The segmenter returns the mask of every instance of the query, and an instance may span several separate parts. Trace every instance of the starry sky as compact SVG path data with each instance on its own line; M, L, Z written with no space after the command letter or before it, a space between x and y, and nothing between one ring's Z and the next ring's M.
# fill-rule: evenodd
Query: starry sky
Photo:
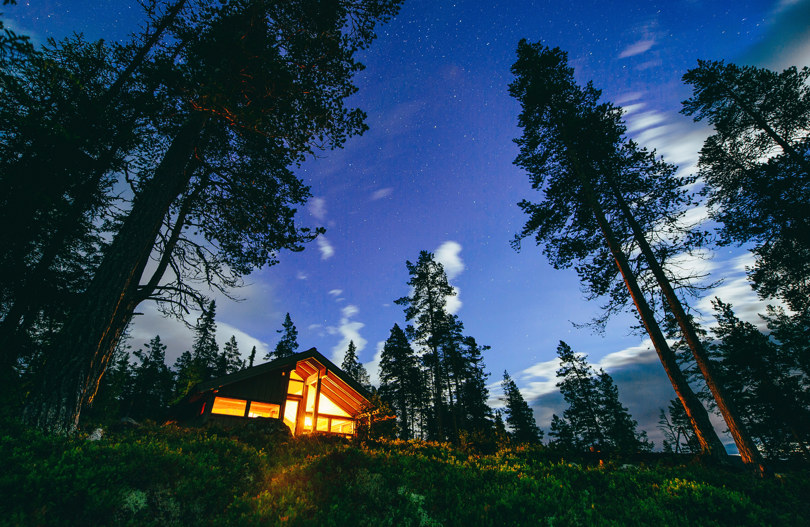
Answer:
M556 346L561 339L615 376L623 402L660 448L656 414L675 396L647 339L631 331L634 320L629 314L613 318L602 335L574 327L599 313L598 303L585 301L574 271L554 270L530 242L518 254L508 245L525 221L516 203L522 199L537 199L525 173L515 167L518 105L507 93L517 42L522 38L564 48L581 84L591 79L607 99L625 107L629 135L687 173L694 171L698 151L710 130L677 112L689 92L679 78L701 58L780 69L810 64L810 0L668 1L464 1L406 0L399 15L378 30L378 39L360 57L367 68L355 78L359 91L349 102L367 112L370 130L338 151L322 153L296 171L311 188L313 199L296 215L300 225L325 226L328 232L300 253L282 253L280 264L249 275L236 303L217 296L218 339L221 345L234 334L245 356L255 344L261 357L274 347L286 312L298 328L301 350L314 346L339 363L351 339L374 380L381 347L394 323L405 325L403 310L392 301L408 294L406 260L415 261L421 249L436 253L458 294L448 305L464 322L466 333L493 347L484 356L492 385L492 404L496 406L503 370L508 370L533 408L541 426L547 427L552 414L564 408L555 384ZM4 7L6 25L38 42L79 32L91 39L122 40L137 29L143 17L135 0L18 0L18 5ZM726 248L707 259L683 262L688 267L699 266L722 285L690 304L712 322L709 300L716 295L734 304L740 315L754 322L764 309L745 281L745 266L752 262L744 249ZM136 348L158 333L167 345L170 362L191 345L191 335L181 323L160 318L152 306L143 304L131 330ZM699 208L689 212L699 218L706 213Z

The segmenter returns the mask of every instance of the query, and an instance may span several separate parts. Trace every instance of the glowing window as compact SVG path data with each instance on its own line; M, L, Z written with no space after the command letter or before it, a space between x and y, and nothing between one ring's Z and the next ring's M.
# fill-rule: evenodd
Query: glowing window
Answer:
M331 400L322 393L320 395L318 413L338 416L351 417L350 414L338 406Z
M324 432L329 431L329 418L319 417L318 416L317 423L317 431L322 431Z
M303 382L305 380L294 370L293 369L290 373L290 379L299 381Z
M285 406L284 418L284 422L290 429L294 434L298 408L298 401L288 399Z
M304 385L303 381L297 381L291 378L288 385L288 394L297 395L303 395L303 385Z
M265 403L252 401L249 408L248 417L254 418L256 417L279 418L280 406L276 404Z
M229 415L242 417L245 415L245 411L247 404L246 400L226 398L222 397L215 397L214 403L211 410L211 414Z
M338 419L331 419L331 426L329 431L333 433L352 434L354 431L354 422L350 420Z

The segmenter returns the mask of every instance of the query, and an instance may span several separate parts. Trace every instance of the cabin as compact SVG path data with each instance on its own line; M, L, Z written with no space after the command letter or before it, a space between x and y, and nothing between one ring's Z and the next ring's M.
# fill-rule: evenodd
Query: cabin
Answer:
M231 426L256 418L280 418L295 436L314 432L350 436L355 434L358 417L368 409L370 395L365 388L351 378L315 349L315 348L197 384L175 408L178 419L195 424L215 423Z

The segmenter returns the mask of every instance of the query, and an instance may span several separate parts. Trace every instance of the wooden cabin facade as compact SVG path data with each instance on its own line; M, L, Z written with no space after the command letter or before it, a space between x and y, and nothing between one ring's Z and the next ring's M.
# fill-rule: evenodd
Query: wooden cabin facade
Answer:
M178 419L199 424L211 421L226 425L233 425L242 420L256 418L275 418L283 420L295 436L315 432L350 436L355 433L358 415L368 408L368 392L314 348L312 349L198 384L176 407Z

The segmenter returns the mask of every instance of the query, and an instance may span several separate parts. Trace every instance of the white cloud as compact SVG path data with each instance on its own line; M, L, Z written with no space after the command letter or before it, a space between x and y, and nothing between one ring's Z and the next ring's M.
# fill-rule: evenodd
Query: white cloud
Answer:
M331 326L327 329L330 334L342 336L340 342L332 348L332 361L339 365L342 361L344 357L350 341L353 341L357 349L358 356L367 344L367 340L362 337L359 332L366 324L351 319L359 313L359 309L353 305L348 305L341 309L341 317L338 327Z
M458 243L454 241L446 241L439 246L435 251L434 256L436 261L442 264L449 280L456 278L465 268L464 264L460 257L462 246Z
M647 51L652 48L655 43L654 39L643 39L631 45L626 48L620 53L618 58L625 58L641 54Z
M299 280L307 280L308 278L308 277L304 272L300 271L299 270L296 274L296 278Z
M370 198L373 202L374 201L387 197L392 194L394 188L390 187L386 187L373 192Z
M321 259L326 260L332 257L335 252L334 248L326 238L324 235L319 235L316 239L316 241L318 248L321 253Z
M336 297L341 295L343 292L343 290L339 289L333 289L329 291L328 294Z
M640 364L652 362L658 360L657 352L655 352L650 339L645 339L638 345L626 348L622 350L608 354L602 358L596 366L596 369L601 368L608 371L632 364Z
M312 216L321 221L325 220L327 212L326 209L326 202L324 198L318 197L314 197L309 201L308 208L309 211Z
M446 311L450 314L457 314L463 305L460 299L460 291L457 287L453 287L456 295L450 295L446 297L446 303L445 307Z
M368 374L371 384L379 387L380 381L380 365L382 352L386 341L378 341L376 345L376 351L373 358L370 362L363 364Z

